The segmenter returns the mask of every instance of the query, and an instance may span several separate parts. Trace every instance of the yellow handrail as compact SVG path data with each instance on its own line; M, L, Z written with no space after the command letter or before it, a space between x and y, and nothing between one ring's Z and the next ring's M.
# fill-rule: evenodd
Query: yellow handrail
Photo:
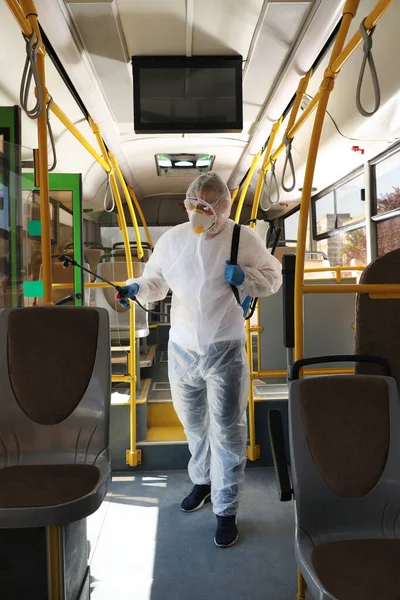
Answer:
M312 133L308 155L301 199L297 241L297 255L295 275L295 297L294 301L295 321L295 360L303 359L304 347L304 303L303 288L314 288L318 286L303 286L304 274L307 228L314 173L318 149L323 125L330 93L334 86L335 75L326 73L320 87L319 100ZM356 13L360 0L347 0L343 13L342 21L337 35L329 64L333 63L341 53L353 18ZM343 286L333 286L338 288Z
M346 368L326 368L304 369L305 375L310 376L332 375L345 374L349 374L354 373L354 369L350 367ZM260 370L260 371L252 373L252 379L284 378L288 377L287 376L287 370Z
M83 135L77 128L69 119L63 112L57 104L53 101L50 109L53 113L74 136L84 147L103 168L107 173L111 173L112 169L108 162L101 157L100 155L86 139ZM89 122L90 124L92 118L88 117Z
M239 199L235 217L235 222L237 223L239 222L242 209L247 191L252 177L257 165L259 159L263 151L262 152L262 148L253 158L251 166L244 182L242 186L241 193Z
M302 290L304 294L313 294L311 293L319 294L323 293L332 294L341 294L348 293L365 294L384 295L389 298L392 294L396 297L400 292L400 284L343 284L339 286L329 285L314 285L310 286L303 285Z
M326 72L324 77L329 77L336 76L344 64L362 41L362 36L359 29L354 35L346 46L331 63ZM316 108L320 100L321 88L313 98L298 120L287 133L289 139L293 139L296 134L308 119ZM392 3L394 0L380 0L376 6L366 19L365 24L367 30L372 29ZM285 149L285 144L282 142L278 147L271 157L271 161L266 164L265 171L271 167L271 162L275 161ZM353 0L349 5L348 9L344 9L343 14L350 15L355 14L359 3L354 0L357 4L355 11Z
M38 33L38 29L25 15L29 15L37 18L37 10L32 0L21 0L21 4L16 1L18 0L5 0L5 1L20 27L23 34L28 38L32 35L33 31L35 31L40 41L40 45L38 53L39 54L45 55L45 49L41 39L40 32Z
M249 437L249 445L247 448L247 458L252 461L254 461L260 458L260 446L256 445L255 422L254 392L253 388L252 379L250 378L248 405L248 415ZM252 343L250 327L250 321L247 319L246 324L247 352L250 375L253 371L253 360Z
M109 152L109 157L112 165L118 177L119 181L124 193L125 198L131 218L135 233L136 240L137 244L137 250L138 258L142 258L144 254L139 230L136 215L133 207L132 200L130 195L125 181L116 158Z
M146 237L151 249L154 247L152 241L150 234L145 217L144 216L142 209L134 191L132 187L128 186L128 190L131 197L134 203L142 224L145 231Z
M129 466L134 467L141 463L141 450L137 449L136 444L136 402L137 398L136 389L137 378L136 367L136 346L135 323L135 304L131 302L129 316L130 351L128 358L128 374L123 381L129 381L130 389L130 447L126 452L126 462ZM116 205L119 225L122 233L126 258L128 279L133 278L133 266L128 232L125 215L119 191L114 172L112 168L110 157L105 147L98 125L89 116L89 123L98 142L100 150L104 159L110 167L110 181L112 188Z
M365 266L356 266L352 267L348 266L338 266L334 267L330 267L310 268L305 268L303 273L311 273L332 272L336 272L336 279L337 283L341 283L343 279L343 271L364 271Z
M251 220L256 219L259 207L263 185L264 185L264 178L266 166L269 161L273 146L275 142L275 139L281 125L283 118L281 117L272 127L265 153L262 167L259 174L255 195L254 197L251 215ZM254 228L256 223L251 223L250 227Z
M297 115L301 105L301 103L306 93L309 82L312 75L312 68L306 74L300 81L297 89L295 98L285 133L288 139L293 139L294 135L292 130L296 122Z

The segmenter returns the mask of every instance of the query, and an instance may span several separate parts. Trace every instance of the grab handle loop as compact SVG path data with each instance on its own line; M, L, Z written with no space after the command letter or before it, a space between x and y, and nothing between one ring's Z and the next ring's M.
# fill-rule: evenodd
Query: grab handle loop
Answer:
M279 202L280 198L279 186L278 181L276 175L276 159L275 161L271 161L271 165L270 172L271 170L271 175L268 188L267 196L271 204L275 204ZM274 183L276 189L277 197L276 201L272 203L272 184ZM264 176L264 182L266 185L266 179L267 173L265 173Z
M50 95L46 110L46 115L48 131L50 141L52 150L53 160L52 165L48 169L49 172L54 171L57 165L57 158L55 142L54 136L50 120L50 115L51 107L53 103L53 99Z
M23 36L26 42L26 58L21 81L20 94L20 105L29 118L36 119L40 116L44 107L44 95L39 77L37 66L37 54L40 48L40 41L34 31L33 31L30 37ZM28 109L28 102L32 80L33 77L37 91L37 98L36 103L32 109Z
M285 161L282 174L282 187L285 192L292 192L294 189L296 184L296 180L294 164L292 154L292 145L293 139L289 139L285 133L283 140L286 147L286 154ZM292 183L290 186L286 186L285 183L286 171L289 164L291 173Z
M372 53L373 42L372 37L375 27L368 31L365 26L365 20L359 25L363 40L363 53L364 53L359 77L357 85L356 98L356 105L359 112L362 116L367 117L373 116L379 108L381 99L380 94L380 89L378 77ZM364 79L367 62L370 70L374 92L375 104L374 109L370 112L364 109L361 102L361 90Z

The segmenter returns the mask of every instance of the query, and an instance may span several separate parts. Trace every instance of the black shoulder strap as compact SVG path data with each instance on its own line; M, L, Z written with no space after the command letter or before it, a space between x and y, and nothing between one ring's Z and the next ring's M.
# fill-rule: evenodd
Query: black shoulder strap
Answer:
M234 226L232 238L231 252L230 259L230 264L234 264L235 265L237 264L238 252L240 236L240 232L241 228L240 224L236 223Z
M237 265L238 252L240 236L240 231L241 227L240 224L235 224L233 230L231 250L230 260L230 264ZM231 285L231 289L239 306L241 305L238 291L236 286Z

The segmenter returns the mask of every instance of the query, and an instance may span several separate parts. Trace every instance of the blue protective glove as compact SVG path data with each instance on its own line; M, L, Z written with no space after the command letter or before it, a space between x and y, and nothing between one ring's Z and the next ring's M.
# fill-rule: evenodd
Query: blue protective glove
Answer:
M235 286L239 286L242 285L245 279L245 274L239 264L233 265L229 263L231 262L226 261L227 266L225 268L225 278L228 283Z
M119 304L125 308L129 309L130 307L129 301L124 299L133 298L138 294L140 287L137 283L132 283L132 284L121 287L121 291L116 294L116 299Z

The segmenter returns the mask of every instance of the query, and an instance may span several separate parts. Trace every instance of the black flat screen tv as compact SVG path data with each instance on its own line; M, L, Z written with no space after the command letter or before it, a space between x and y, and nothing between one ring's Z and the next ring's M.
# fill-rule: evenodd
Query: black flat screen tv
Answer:
M178 56L156 57L144 56L132 57L134 92L134 129L136 133L218 133L241 132L243 127L242 74L242 56L206 56L184 57Z

